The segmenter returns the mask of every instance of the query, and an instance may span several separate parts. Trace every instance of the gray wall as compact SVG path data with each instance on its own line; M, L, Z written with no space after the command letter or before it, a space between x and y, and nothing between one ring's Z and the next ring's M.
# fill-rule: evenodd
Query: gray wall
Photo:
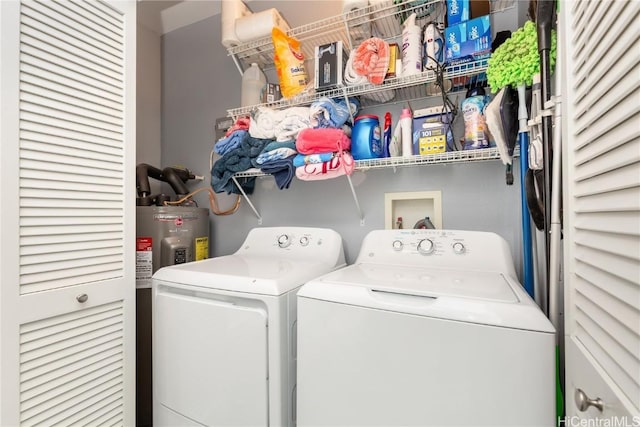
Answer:
M137 28L137 92L136 101L137 105L136 128L136 164L145 163L159 167L161 159L161 38L159 33L143 25L139 24ZM149 180L153 193L157 192L161 187L157 181Z
M343 236L348 263L354 261L363 238L368 231L384 228L384 193L392 192L442 190L443 224L444 228L490 231L501 234L511 245L516 267L520 271L520 249L521 243L519 185L505 186L503 163L497 160L477 163L438 165L392 169L382 169L354 173L353 180L360 205L364 214L364 226L361 222L346 178L315 182L293 181L289 190L279 191L271 177L258 178L255 191L251 198L263 218L262 226L296 225L334 228ZM182 165L208 177L205 186L209 184L209 155L214 143L214 123L216 118L225 116L227 108L239 107L241 76L220 42L220 15L213 17L163 35L162 82L162 165ZM228 255L237 249L250 229L258 226L258 220L244 200L240 210L232 216L211 216L212 256ZM301 9L299 2L253 2L249 5L255 12L267 6L276 7L293 27L340 13L340 1L306 1ZM235 197L220 193L217 197L222 208L230 207ZM386 106L397 117L402 103ZM200 206L208 206L206 195L197 195ZM378 108L367 112L382 116L385 108Z

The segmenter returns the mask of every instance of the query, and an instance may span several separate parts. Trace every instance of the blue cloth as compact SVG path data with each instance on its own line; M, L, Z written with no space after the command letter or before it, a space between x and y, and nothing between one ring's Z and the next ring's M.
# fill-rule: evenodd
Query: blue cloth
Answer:
M237 187L231 178L235 173L244 171L257 166L255 161L266 145L273 140L267 139L258 139L247 135L240 143L238 147L228 152L216 161L213 166L211 172L211 185L215 192L223 192L241 194L241 191ZM249 177L242 180L243 184L241 184L246 194L252 194L255 183L255 177Z
M232 150L238 147L240 143L249 133L245 130L238 130L233 132L227 137L222 138L215 143L214 148L214 152L218 154L223 155Z
M286 158L297 154L297 150L291 148L281 147L282 148L275 149L268 151L264 151L260 154L256 160L256 163L260 165L264 164L268 162Z
M290 148L295 150L296 148L295 144L295 140L291 140L282 142L275 141L271 142L265 146L263 152L267 152L273 150L281 148Z
M263 164L261 168L262 172L273 175L278 188L281 190L289 188L291 182L295 173L295 169L293 165L293 158L296 156L291 156L286 158L272 161Z
M306 154L308 155L299 154L294 157L293 162L293 166L296 167L302 166L306 164L319 163L323 163L330 160L334 157L334 152L326 152L328 153Z
M340 128L349 120L357 115L359 108L359 101L355 98L349 98L349 106L344 99L334 100L324 97L310 104L310 112L311 124L313 128Z

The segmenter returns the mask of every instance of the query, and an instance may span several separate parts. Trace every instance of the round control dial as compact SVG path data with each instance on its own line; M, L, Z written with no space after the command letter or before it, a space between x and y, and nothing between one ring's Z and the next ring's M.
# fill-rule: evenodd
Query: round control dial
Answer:
M284 234L281 234L277 239L278 246L281 248L285 248L289 246L291 243L291 239L288 235Z
M398 240L394 240L396 241L393 241L392 246L395 251L400 251L402 250L404 245L402 241Z
M420 254L427 255L433 253L435 249L435 245L433 241L430 239L422 239L424 240L420 240L417 246L417 249Z
M455 242L452 246L454 253L459 254L463 254L466 250L466 249L463 243L459 242Z
M300 238L299 242L301 246L307 246L309 243L309 238L306 236L304 236Z

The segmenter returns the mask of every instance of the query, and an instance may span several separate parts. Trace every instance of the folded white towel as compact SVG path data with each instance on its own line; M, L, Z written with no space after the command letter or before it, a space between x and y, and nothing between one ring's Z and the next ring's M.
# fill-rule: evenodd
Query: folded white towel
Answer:
M276 129L279 123L284 117L283 111L276 110L266 107L258 107L258 109L252 113L250 120L249 133L253 138L268 139L275 139L276 135Z
M282 142L295 140L299 132L303 129L311 127L310 118L310 107L292 107L281 111L282 117L275 127L275 136L276 140Z

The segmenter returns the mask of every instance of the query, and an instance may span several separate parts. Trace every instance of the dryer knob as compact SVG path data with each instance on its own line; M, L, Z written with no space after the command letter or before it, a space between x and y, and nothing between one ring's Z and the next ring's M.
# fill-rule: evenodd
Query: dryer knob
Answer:
M301 246L307 246L309 243L309 238L306 236L304 236L300 238L299 242Z
M432 240L428 239L423 239L418 243L417 248L418 252L421 254L426 255L430 254L434 252L435 246Z
M403 242L399 240L395 240L394 242L393 240L392 246L395 251L401 251L403 248Z
M288 247L291 243L291 240L289 236L285 234L283 234L279 236L277 240L278 245L280 248L284 248Z

